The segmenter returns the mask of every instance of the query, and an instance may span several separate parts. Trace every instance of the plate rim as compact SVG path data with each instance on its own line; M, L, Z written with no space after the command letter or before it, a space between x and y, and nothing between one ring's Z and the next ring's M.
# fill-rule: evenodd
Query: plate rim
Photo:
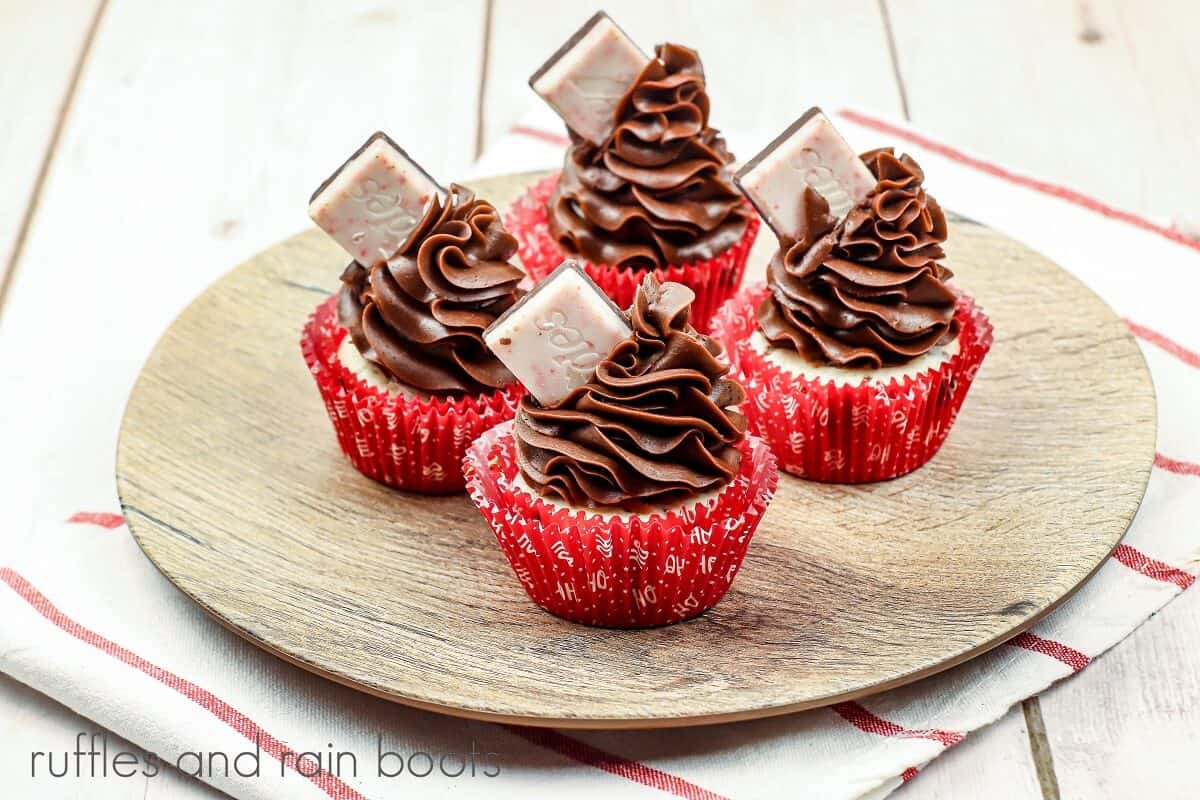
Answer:
M130 532L146 558L167 581L222 627L270 655L316 676L353 690L403 706L463 719L500 724L575 730L650 730L717 725L769 718L823 708L872 696L934 676L981 656L1028 630L1071 598L1106 563L1123 540L1128 528L1086 576L1059 598L1013 629L991 640L933 665L867 687L789 704L748 708L740 711L698 715L662 716L633 718L619 717L563 717L527 716L443 704L386 691L328 670L285 651L241 628L184 588L150 555L130 519L129 510L140 516L145 516L137 507L128 506L122 498L121 506ZM539 608L538 613L549 614Z
M799 701L773 705L760 705L727 712L638 717L612 716L564 717L528 716L459 705L451 705L393 692L330 670L268 642L237 625L184 586L153 555L154 546L142 526L171 526L146 514L129 498L140 491L126 477L122 467L128 450L130 414L133 398L142 389L147 367L163 345L170 330L198 302L241 269L252 268L261 256L315 234L306 230L273 244L226 271L187 304L164 330L148 354L131 389L122 415L115 456L116 487L122 511L135 542L158 572L179 591L224 628L271 655L315 675L363 693L406 706L455 717L504 724L571 729L659 729L720 724L785 715L867 697L941 673L984 654L1028 630L1071 598L1108 560L1125 537L1146 494L1153 466L1158 420L1157 402L1150 402L1149 453L1140 472L1140 488L1131 518L1106 552L1068 591L1005 631L980 644L966 648L942 660L869 685ZM1092 295L1118 323L1121 317L1082 280L1055 263L1056 267ZM1153 400L1157 391L1143 353L1134 341L1139 366ZM500 179L529 181L549 173L538 171L495 176ZM1011 240L1006 234L960 216L955 224L980 226ZM1123 329L1126 337L1133 341L1132 334Z

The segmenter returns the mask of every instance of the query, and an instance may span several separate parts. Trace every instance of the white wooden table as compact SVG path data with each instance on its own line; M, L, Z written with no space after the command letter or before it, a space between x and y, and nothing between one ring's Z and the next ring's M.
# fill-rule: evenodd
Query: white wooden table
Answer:
M60 291L87 292L113 308L113 326L134 309L167 322L200 289L229 266L304 226L303 198L370 129L387 128L437 174L455 176L536 101L524 81L541 60L596 7L589 3L489 0L305 3L282 0L212 0L189 4L144 0L0 0L0 328L29 332L31 348ZM913 120L951 143L1189 231L1200 231L1200 54L1195 45L1200 13L1194 0L966 3L949 0L855 0L752 3L610 0L605 7L642 43L672 40L698 47L705 61L718 127L779 130L807 105L857 105ZM1188 592L1083 673L1018 707L929 766L896 797L1059 798L1194 795L1194 743L1200 740L1200 592ZM27 781L29 749L65 748L95 725L0 675L0 777L15 797L200 798L217 792L179 775L147 781ZM32 515L57 513L55 485L81 470L110 469L111 450L64 458L56 475L0 474L10 518L0 548L15 545ZM145 280L155 282L154 304L143 304ZM141 359L153 342L121 359Z

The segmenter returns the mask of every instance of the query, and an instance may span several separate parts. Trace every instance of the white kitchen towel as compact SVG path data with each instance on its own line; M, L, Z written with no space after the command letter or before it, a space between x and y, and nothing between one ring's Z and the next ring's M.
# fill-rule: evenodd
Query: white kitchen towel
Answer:
M1163 226L961 152L904 125L845 110L835 120L860 149L891 144L916 156L941 204L1023 240L1077 274L1118 310L1142 345L1157 387L1160 417L1157 463L1141 510L1122 545L1086 586L1033 630L971 662L915 684L858 702L756 722L656 732L561 732L465 721L393 705L319 679L266 654L218 626L165 581L141 554L122 523L110 471L98 469L89 481L59 486L55 516L27 508L16 493L8 504L18 546L0 564L0 669L144 748L121 761L120 770L153 773L161 762L179 765L236 798L376 798L456 795L462 797L682 797L686 798L881 797L918 774L920 767L1005 712L1011 705L1084 668L1195 581L1200 543L1200 422L1193 409L1200 390L1200 334L1192 306L1200 291L1200 245ZM30 358L31 375L2 378L5 403L27 400L22 425L38 431L20 443L69 457L81 444L71 415L118 420L121 393L96 388L94 372L67 370ZM551 167L561 158L563 139L549 112L539 111L488 153L474 175ZM73 362L103 364L137 320L108 325L109 310L98 305L54 321L75 330ZM43 770L79 767L69 743L44 743ZM745 154L768 141L769 131L728 136ZM115 449L116 426L86 436L86 446ZM114 770L114 752L91 758L85 738L81 764ZM132 362L124 361L109 383L120 388L132 384ZM26 394L40 380L47 389L40 402Z

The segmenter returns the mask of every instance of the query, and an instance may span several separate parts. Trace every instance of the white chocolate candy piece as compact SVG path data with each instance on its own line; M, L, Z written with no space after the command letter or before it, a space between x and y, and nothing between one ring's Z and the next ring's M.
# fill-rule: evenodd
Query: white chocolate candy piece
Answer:
M800 205L805 186L811 187L828 202L832 214L840 219L872 190L876 183L875 177L819 108L810 109L737 173L735 181L778 235L792 237L796 236L802 223Z
M559 115L570 129L594 144L602 144L613 131L617 104L650 60L622 30L603 12L598 12L557 51L530 79L529 84Z
M487 328L483 335L486 344L497 357L542 405L551 406L566 397L573 389L590 381L598 365L616 345L633 335L625 316L574 261L565 261L530 293Z
M313 221L343 247L350 256L369 268L392 257L421 218L425 207L435 195L444 196L446 192L391 139L381 132L376 132L332 175L314 192L309 205L309 214Z

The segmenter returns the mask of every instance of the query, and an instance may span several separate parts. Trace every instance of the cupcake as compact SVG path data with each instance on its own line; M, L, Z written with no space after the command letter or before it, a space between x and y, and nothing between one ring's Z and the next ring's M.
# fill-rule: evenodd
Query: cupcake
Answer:
M950 286L951 271L941 263L948 229L943 211L923 187L924 175L916 161L887 147L862 154L860 162L870 174L863 197L849 197L845 215L831 213L830 202L808 181L795 188L795 204L774 203L772 209L795 209L794 222L779 235L779 246L768 266L767 285L748 288L721 308L714 323L714 334L727 347L750 396L744 407L750 429L769 443L785 471L811 480L852 483L889 479L910 472L928 461L944 442L992 340L992 325L970 297ZM846 181L829 183L831 170L824 170L825 195L847 200ZM826 153L826 167L837 155ZM763 194L755 204L765 209Z
M466 447L484 431L512 417L523 390L512 374L485 346L481 333L524 294L518 287L525 274L510 262L518 245L504 227L495 207L455 183L445 192L415 166L391 140L378 133L317 191L310 209L314 219L355 256L342 273L340 291L319 305L304 327L301 346L345 454L360 472L389 486L428 493L451 493L464 489L461 463Z
M645 276L626 315L628 333L594 364L589 377L552 403L524 397L515 420L492 428L469 449L464 463L469 493L494 532L520 583L536 604L559 617L593 625L628 628L670 624L698 615L718 602L730 586L776 486L775 460L762 440L745 434L745 419L737 408L744 398L743 388L731 378L719 344L688 324L694 293L688 287Z
M691 323L706 331L712 314L738 287L760 222L732 182L728 164L733 160L720 133L709 125L709 102L702 65L696 51L674 44L662 44L649 59L603 14L598 14L532 78L530 83L565 119L570 140L561 171L538 182L511 208L506 221L521 242L520 259L535 279L547 274L566 258L575 259L619 306L628 307L646 274L688 286L696 294ZM579 84L614 87L581 99L569 93ZM591 58L589 43L601 54Z

